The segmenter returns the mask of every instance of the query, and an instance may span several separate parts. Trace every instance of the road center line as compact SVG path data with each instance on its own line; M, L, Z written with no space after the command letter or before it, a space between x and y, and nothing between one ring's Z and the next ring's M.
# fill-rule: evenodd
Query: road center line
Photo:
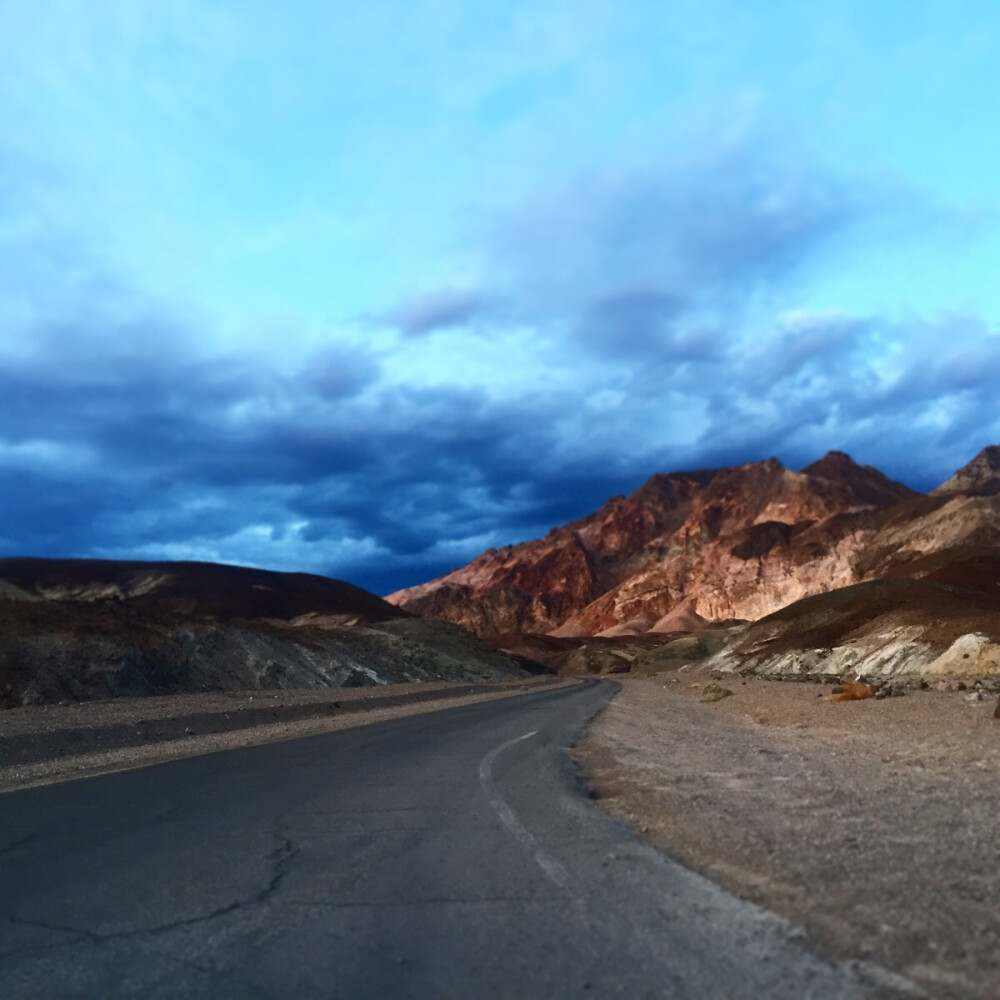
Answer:
M500 819L508 830L529 852L551 881L561 888L570 888L570 877L563 865L545 852L536 839L524 826L500 794L492 773L493 764L499 755L512 746L537 734L537 729L511 740L493 749L482 760L479 767L479 780L492 808L496 811Z

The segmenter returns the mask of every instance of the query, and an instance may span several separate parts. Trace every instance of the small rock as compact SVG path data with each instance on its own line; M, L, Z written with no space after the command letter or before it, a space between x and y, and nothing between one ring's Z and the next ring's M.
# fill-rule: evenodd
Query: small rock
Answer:
M702 690L699 699L702 702L716 702L728 696L733 695L733 691L713 682L705 686Z
M1000 719L1000 701L999 699L994 711L994 718Z
M836 688L830 696L830 701L843 701L864 700L872 697L874 693L871 687L861 681L857 681L843 685L842 690L838 692Z

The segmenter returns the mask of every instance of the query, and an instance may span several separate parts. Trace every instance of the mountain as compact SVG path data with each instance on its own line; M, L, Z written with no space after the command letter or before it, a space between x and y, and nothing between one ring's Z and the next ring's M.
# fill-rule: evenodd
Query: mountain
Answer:
M424 680L497 680L537 673L538 667L494 649L459 627L444 622L424 621L349 583L306 574L289 574L202 563L152 563L0 558L0 707L127 696L219 690L353 686Z
M615 497L594 513L551 532L545 538L486 552L468 565L438 579L390 595L386 600L413 613L458 623L484 636L541 632L562 636L673 631L684 614L695 620L756 619L806 595L855 583L854 556L879 529L881 512L920 498L920 494L839 452L833 452L799 472L787 469L775 458L730 468L655 475L629 497Z
M932 493L941 494L960 492L988 495L1000 492L1000 445L993 445L985 448L972 460Z

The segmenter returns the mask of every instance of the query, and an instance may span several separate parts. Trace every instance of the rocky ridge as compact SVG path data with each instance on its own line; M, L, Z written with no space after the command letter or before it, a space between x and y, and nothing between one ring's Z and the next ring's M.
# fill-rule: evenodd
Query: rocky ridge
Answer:
M985 448L971 461L932 493L936 494L961 492L968 493L994 494L1000 491L1000 445L992 445Z

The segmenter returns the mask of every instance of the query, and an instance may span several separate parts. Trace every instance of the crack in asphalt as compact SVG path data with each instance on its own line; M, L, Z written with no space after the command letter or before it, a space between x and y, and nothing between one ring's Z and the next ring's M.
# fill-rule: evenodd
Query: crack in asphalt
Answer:
M79 927L61 925L52 922L20 917L10 914L5 917L8 923L76 935L78 940L28 946L0 953L0 958L67 947L84 942L97 945L110 941L136 939L155 936L172 931L205 923L244 909L252 908L266 903L281 885L299 851L291 839L278 832L273 832L272 836L278 841L278 845L263 858L271 867L270 876L262 889L248 898L237 900L204 914L151 927L102 933Z
M20 955L38 953L50 950L72 946L83 941L93 944L100 944L105 938L94 932L82 928L60 925L52 922L35 920L8 915L6 919L7 923L19 926L32 927L75 935L76 940L33 945L13 949L0 953L0 957L5 958Z
M0 849L0 856L5 855L34 840L38 835L36 830L7 845Z

